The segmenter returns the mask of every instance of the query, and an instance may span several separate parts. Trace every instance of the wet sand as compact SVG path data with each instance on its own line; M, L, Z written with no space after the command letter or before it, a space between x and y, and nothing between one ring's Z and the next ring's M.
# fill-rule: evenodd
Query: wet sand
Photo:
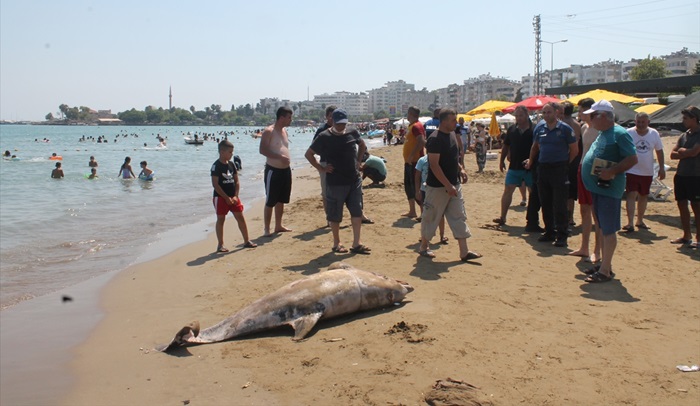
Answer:
M403 191L401 147L385 147L373 152L388 159L389 174L385 188L365 188L365 213L377 223L363 226L361 241L372 248L372 255L332 254L332 240L323 215L316 171L295 171L292 201L285 210L285 224L295 231L266 239L262 236L262 211L259 205L246 212L251 237L260 246L253 250L234 245L242 243L235 221L228 217L225 234L231 254L214 254L215 237L188 246L166 256L119 273L106 288L101 303L106 316L84 345L76 349L71 368L77 381L63 405L186 404L258 404L281 405L322 404L424 404L427 397L464 395L460 388L430 392L435 381L450 378L473 384L476 398L496 404L691 404L700 398L699 374L676 371L676 365L700 363L700 255L697 250L678 249L668 241L680 235L676 202L650 202L646 221L652 229L619 236L614 265L617 281L596 285L583 282L585 263L565 249L537 242L537 236L524 233L525 211L516 192L506 228L491 228L491 219L498 216L504 177L497 169L497 161L488 161L485 174L476 174L474 154L465 157L470 178L464 192L472 235L469 247L485 256L471 264L459 262L457 245L448 230L449 244L431 246L438 257L432 260L417 255L420 224L399 215L408 209ZM376 310L320 322L304 342L292 342L292 330L285 328L228 342L190 347L174 356L152 351L155 345L168 342L182 326L196 319L205 327L216 323L248 304L292 281L324 270L329 264L339 260L409 282L416 288L402 306ZM343 244L350 245L351 233L347 216L340 231ZM568 245L574 250L580 242L580 227L576 227ZM664 138L667 158L675 139Z

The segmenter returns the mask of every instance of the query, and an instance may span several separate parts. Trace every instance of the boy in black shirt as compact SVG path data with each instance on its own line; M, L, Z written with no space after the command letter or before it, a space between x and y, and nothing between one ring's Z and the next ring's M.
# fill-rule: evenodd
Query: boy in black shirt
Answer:
M211 172L212 184L214 189L213 196L213 202L217 216L216 229L217 240L218 240L217 252L230 252L224 245L223 236L225 219L229 211L232 212L237 222L243 238L245 248L255 248L257 245L249 240L247 225L243 213L244 207L238 196L240 187L236 165L231 160L233 156L234 146L230 141L225 140L218 143L219 159L211 166Z

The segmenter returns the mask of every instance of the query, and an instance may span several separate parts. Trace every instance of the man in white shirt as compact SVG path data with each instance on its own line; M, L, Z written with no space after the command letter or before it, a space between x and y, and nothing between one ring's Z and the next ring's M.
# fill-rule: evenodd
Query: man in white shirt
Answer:
M638 163L627 171L626 182L626 207L628 222L622 229L627 232L635 231L635 226L640 229L650 229L643 220L652 181L654 177L654 157L652 152L655 151L659 167L658 176L661 181L665 178L663 146L658 131L649 127L649 116L645 113L636 113L635 120L636 126L627 130L631 137L636 148L638 159ZM635 200L638 200L637 209L637 221L634 225Z

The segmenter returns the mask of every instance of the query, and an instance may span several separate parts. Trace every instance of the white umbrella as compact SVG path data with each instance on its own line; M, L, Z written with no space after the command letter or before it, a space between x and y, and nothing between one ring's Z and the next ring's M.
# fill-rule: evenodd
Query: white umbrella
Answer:
M406 126L410 125L409 124L409 121L405 118L401 118L403 119L398 120L393 123L395 127Z

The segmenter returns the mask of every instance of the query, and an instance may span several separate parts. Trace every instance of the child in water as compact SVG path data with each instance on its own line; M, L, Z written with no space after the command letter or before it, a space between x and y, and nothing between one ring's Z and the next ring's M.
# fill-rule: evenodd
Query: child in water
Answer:
M130 164L131 160L131 158L127 156L125 160L120 169L118 176L123 177L121 178L126 179L135 178L136 177L134 173Z
M154 171L153 171L147 167L147 161L142 161L141 163L140 161L141 171L138 177L138 178L142 180L151 181L153 180Z
M93 168L98 167L98 162L96 161L94 156L90 156L90 159L88 164L90 168Z
M92 167L91 170L91 174L86 178L89 179L96 179L98 178L97 171L95 167Z
M55 166L55 169L53 169L51 174L51 178L58 179L62 178L64 177L64 173L61 167L62 166L61 162L57 162Z

